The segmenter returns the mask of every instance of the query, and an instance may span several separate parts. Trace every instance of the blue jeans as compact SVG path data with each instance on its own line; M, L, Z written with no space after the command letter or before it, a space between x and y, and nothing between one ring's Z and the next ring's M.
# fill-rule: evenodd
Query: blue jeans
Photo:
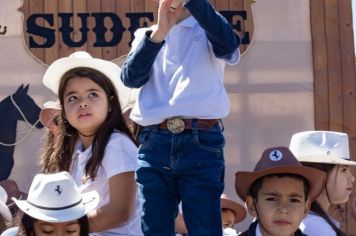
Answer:
M165 129L161 129L157 126L144 127L139 136L140 141L139 154L139 167L137 171L137 180L141 194L142 216L142 229L145 236L175 236L174 224L179 202L182 201L182 208L185 222L189 232L189 236L222 236L221 214L220 197L224 188L224 160L223 149L225 141L222 131L222 125L220 123L206 130L186 130L178 134L174 134Z

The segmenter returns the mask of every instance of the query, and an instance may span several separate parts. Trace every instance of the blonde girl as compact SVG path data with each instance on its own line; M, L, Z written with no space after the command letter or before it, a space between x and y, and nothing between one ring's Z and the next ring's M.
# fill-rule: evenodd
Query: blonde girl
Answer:
M319 235L328 236L340 236L346 234L339 229L327 213L332 204L337 204L346 203L349 199L353 188L353 184L355 179L350 170L349 166L356 165L356 162L350 161L348 138L347 134L338 132L326 131L306 131L293 134L290 145L290 149L303 165L315 168L324 171L327 175L327 181L323 190L316 200L311 206L311 210L301 224L301 228L304 233L310 236L315 236Z

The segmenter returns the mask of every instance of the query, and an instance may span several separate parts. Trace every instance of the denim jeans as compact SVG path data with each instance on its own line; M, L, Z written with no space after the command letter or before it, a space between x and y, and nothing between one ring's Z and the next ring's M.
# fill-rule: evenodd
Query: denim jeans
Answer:
M140 141L139 154L139 167L137 171L137 180L141 194L142 216L142 229L145 236L175 236L174 224L179 202L182 201L182 208L185 222L189 232L189 236L222 236L220 197L224 188L224 160L223 149L225 141L222 131L222 125L220 123L206 130L186 130L178 134L174 134L165 129L161 129L157 126L144 127L139 136Z

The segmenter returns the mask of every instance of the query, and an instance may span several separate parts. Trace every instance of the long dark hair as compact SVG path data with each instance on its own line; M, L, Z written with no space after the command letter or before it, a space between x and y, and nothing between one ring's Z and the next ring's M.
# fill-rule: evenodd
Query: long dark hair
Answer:
M107 115L105 122L99 127L94 137L92 144L92 156L86 164L85 169L86 178L94 179L101 164L106 146L112 133L116 130L124 134L136 144L122 114L117 92L111 81L102 73L93 69L81 67L70 70L63 75L60 81L58 97L63 108L64 100L64 91L69 80L75 77L85 77L91 80L100 86L105 91L111 110ZM48 173L62 171L69 171L75 144L78 138L78 131L65 120L65 112L62 108L62 113L58 120L59 130L54 141L54 147L42 156L42 166L43 172Z
M36 236L34 227L34 223L39 220L24 213L21 220L21 223L20 223L17 235L20 236ZM89 234L89 223L88 218L85 214L84 216L78 219L77 218L78 223L80 226L80 236L88 236Z
M311 205L311 214L314 214L319 216L323 218L332 228L336 233L339 236L346 236L346 234L338 228L328 215L326 211L322 209L321 205L315 200ZM331 164L319 163L302 162L302 165L318 169L325 172L328 177L333 168L338 168L338 165Z

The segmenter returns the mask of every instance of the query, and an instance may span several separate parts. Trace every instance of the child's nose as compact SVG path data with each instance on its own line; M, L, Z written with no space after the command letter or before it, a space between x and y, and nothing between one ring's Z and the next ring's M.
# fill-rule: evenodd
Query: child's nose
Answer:
M280 201L278 207L279 212L282 213L289 213L289 210L290 206L288 202L286 201Z

